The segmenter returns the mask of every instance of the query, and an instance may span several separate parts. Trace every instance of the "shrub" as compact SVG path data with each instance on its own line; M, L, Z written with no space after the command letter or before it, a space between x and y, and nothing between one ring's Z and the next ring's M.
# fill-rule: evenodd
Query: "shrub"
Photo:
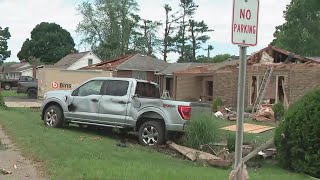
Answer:
M219 132L218 127L217 119L209 114L200 114L191 119L190 125L187 127L186 131L187 139L187 143L186 141L187 146L197 149L199 149L201 145L208 144L213 142L219 137L218 132Z
M6 106L3 98L1 92L0 95L0 109L7 109L7 106Z
M285 111L285 108L283 104L282 103L278 103L276 104L272 107L272 108L275 114L275 118L277 122L278 121L282 119L284 115Z
M231 133L233 134L229 134L227 138L227 147L229 150L229 152L234 152L235 151L236 135L235 133Z
M219 111L218 110L218 108L223 105L222 99L219 97L215 99L212 104L212 108L213 112Z
M293 170L297 172L301 172L306 173L313 176L320 177L320 107L320 89L318 88L308 93L293 104L285 114L283 121L279 125L275 133L275 143L277 148L279 163L284 167Z

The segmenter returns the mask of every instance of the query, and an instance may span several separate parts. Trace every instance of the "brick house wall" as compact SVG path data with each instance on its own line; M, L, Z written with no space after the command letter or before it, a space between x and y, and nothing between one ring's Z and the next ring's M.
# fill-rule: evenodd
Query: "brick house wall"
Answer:
M293 68L290 70L289 81L289 87L290 87L288 100L289 98L289 103L291 104L297 100L309 91L314 89L315 88L320 86L320 65L316 66L309 66Z
M284 78L284 89L288 99L289 104L294 103L297 99L301 97L306 93L316 87L320 86L320 65L293 64L289 64L291 65L276 66L272 74L273 79L276 76ZM214 83L213 94L214 98L221 97L225 105L233 107L237 106L238 77L238 69L235 67L230 67L221 69L213 73L213 85ZM252 76L259 76L261 82L266 70L266 66L248 66L247 71L246 83L245 100L245 107L251 106L250 99L251 101L251 92Z
M202 92L202 79L201 77L193 76L175 76L174 84L175 82L174 89L174 99L179 100L199 100L200 96Z

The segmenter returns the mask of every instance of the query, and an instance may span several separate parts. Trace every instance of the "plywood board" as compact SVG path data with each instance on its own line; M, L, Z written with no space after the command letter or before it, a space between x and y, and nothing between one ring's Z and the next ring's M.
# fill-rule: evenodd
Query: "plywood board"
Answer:
M247 133L257 134L260 133L273 129L274 129L274 127L266 126L256 125L254 124L244 123L244 132ZM221 129L231 131L236 131L236 125L232 125L230 126L229 126L221 128Z

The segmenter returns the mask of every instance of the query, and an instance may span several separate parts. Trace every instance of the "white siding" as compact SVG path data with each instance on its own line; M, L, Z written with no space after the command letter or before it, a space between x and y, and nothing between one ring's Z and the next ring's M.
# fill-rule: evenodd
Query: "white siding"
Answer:
M89 66L88 65L88 60L91 59L92 59L92 64L96 64L102 62L97 56L90 52L91 53L89 53L82 58L80 59L68 68L67 70L77 70L81 68Z
M31 69L29 69L21 72L23 73L20 75L25 76L31 76L32 78L33 74L33 70Z

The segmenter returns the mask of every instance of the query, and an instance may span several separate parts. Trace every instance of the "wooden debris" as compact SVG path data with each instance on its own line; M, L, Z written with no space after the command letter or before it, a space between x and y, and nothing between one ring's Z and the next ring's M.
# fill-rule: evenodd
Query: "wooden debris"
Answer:
M168 146L176 150L187 157L188 158L192 161L196 161L203 162L211 166L223 167L224 168L229 167L231 164L232 163L221 158L216 156L209 153L204 152L190 148L179 145L172 142L167 142Z
M12 172L5 169L0 169L0 173L4 175L12 174Z
M250 159L258 154L259 152L272 146L274 146L274 140L273 138L271 139L264 144L254 150L242 159L243 164L244 163Z

